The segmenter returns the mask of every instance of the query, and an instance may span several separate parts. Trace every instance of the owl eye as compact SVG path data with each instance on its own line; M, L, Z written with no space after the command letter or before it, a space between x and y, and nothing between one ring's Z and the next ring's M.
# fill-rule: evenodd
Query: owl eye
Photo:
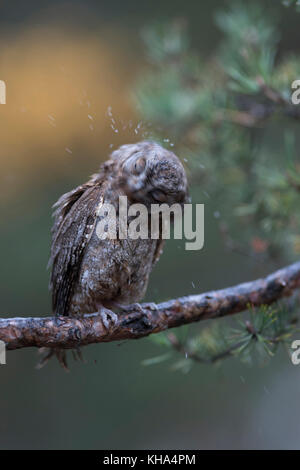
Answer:
M156 189L152 191L151 190L150 194L153 199L158 202L162 202L162 203L166 201L167 200L167 196L162 190Z
M133 170L134 174L138 175L139 174L145 169L146 161L143 157L139 157L135 162L133 166Z

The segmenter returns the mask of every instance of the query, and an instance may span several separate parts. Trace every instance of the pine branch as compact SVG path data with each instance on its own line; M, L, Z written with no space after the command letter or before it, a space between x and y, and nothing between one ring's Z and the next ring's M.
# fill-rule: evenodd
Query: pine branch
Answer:
M258 309L251 311L253 321L247 320L239 322L239 328L231 329L231 337L226 338L226 331L222 331L222 337L219 339L212 334L208 344L210 351L207 348L206 340L207 336L204 329L197 339L195 348L195 338L187 341L183 343L174 333L170 332L165 336L171 347L185 358L197 363L208 364L213 364L229 358L235 355L248 362L252 359L250 352L250 346L261 346L264 353L268 352L268 357L274 356L274 348L281 344L285 344L296 331L297 317L289 317L289 308L284 309L284 318L281 318L282 311L271 310L270 306L263 306ZM180 360L176 367L180 369L181 365L186 371L191 367ZM211 341L211 337L218 346L216 350L213 350L215 346ZM260 359L262 359L262 351L260 351ZM258 354L258 347L256 351Z
M171 345L174 349L185 357L191 359L196 362L200 363L209 364L213 364L223 359L231 357L238 348L240 348L243 343L242 342L234 344L223 351L214 355L210 357L203 357L195 352L188 351L184 344L180 342L178 338L173 333L169 333L167 337Z
M207 319L213 319L237 313L246 310L249 306L256 307L270 304L285 296L289 296L296 289L300 287L300 261L273 273L265 278L220 290L178 298L159 304L154 309L153 304L142 304L140 309L133 305L126 314L119 316L117 321L104 324L101 316L97 313L85 315L81 318L57 317L33 318L0 318L0 339L6 343L7 349L17 349L27 347L45 347L71 349L94 343L131 339L136 339L171 328Z

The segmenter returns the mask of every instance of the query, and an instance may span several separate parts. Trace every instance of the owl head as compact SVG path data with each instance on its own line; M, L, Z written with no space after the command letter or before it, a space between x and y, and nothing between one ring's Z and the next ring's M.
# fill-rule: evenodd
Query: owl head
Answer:
M178 203L183 204L189 202L188 193L187 180L184 168L177 156L172 152L165 149L156 142L148 141L145 141L133 144L124 145L112 153L111 159L116 163L119 181L120 185L129 199L134 202L141 202L148 206L155 203L166 203L170 205L174 203Z

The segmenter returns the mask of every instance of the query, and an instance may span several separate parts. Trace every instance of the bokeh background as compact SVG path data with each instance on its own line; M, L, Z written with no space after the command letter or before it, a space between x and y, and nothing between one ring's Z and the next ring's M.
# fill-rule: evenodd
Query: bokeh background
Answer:
M213 12L225 3L217 0L184 2L175 0L162 2L134 1L29 1L25 2L12 1L0 7L0 78L7 84L7 105L0 105L1 257L1 316L45 315L50 313L47 262L49 254L51 221L51 206L62 193L83 182L117 145L143 139L146 122L142 125L132 97L136 81L146 64L140 34L141 28L155 20L183 17L188 20L194 47L206 58L221 38L213 19ZM38 359L36 350L13 351L8 354L7 365L0 367L0 449L160 449L275 448L300 448L300 413L298 403L300 388L300 369L292 365L287 354L281 352L265 367L249 367L232 359L218 367L197 365L187 374L172 370L172 363L164 363L149 367L142 366L142 361L157 354L157 346L148 339L91 346L84 350L86 364L71 362L71 372L67 375L54 360L39 372L34 367ZM146 300L159 301L181 295L223 287L263 275L280 266L273 262L258 263L249 257L226 251L217 228L213 202L198 190L198 200L206 204L205 248L197 253L184 251L182 244L170 241L152 276ZM282 33L281 51L299 52L299 19L293 10L283 8L279 26Z

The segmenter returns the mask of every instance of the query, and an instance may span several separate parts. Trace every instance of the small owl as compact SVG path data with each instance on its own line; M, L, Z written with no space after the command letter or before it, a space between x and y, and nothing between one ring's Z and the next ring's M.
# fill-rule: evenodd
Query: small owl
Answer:
M113 311L126 309L126 305L140 301L146 292L150 273L162 252L163 244L162 238L156 239L100 239L97 234L96 226L99 221L99 208L104 202L114 205L118 217L119 196L127 196L128 206L135 203L142 203L150 210L151 204L164 203L171 205L175 203L183 204L188 201L187 179L184 168L175 154L165 149L155 142L145 141L138 143L122 146L111 154L110 159L101 165L98 173L94 174L88 182L63 195L55 204L50 263L52 268L50 284L52 295L53 312L57 315L74 316L95 312L104 313L109 309Z

